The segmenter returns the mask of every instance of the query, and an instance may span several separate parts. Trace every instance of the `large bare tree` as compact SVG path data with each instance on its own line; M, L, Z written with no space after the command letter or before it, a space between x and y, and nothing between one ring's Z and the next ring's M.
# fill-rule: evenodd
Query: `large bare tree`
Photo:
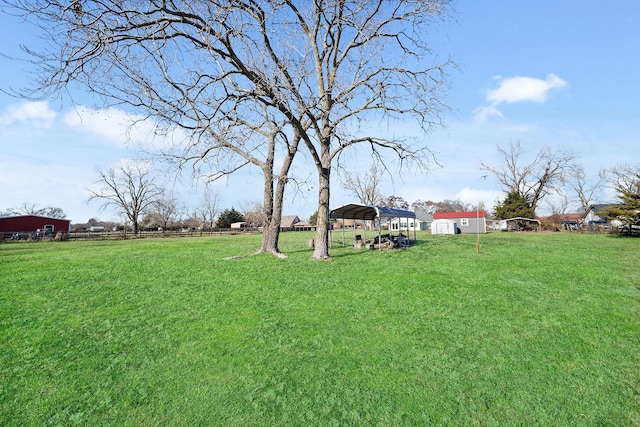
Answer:
M233 171L244 163L266 162L267 170L272 146L257 140L240 138L245 131L254 138L265 121L283 126L281 131L266 138L275 141L285 164L292 161L299 142L305 145L318 173L318 220L313 257L319 259L327 258L331 170L344 150L363 143L380 156L388 150L404 162L427 168L429 157L424 133L439 122L446 71L451 64L448 59L438 60L428 43L434 20L441 20L448 11L449 0L321 0L310 2L287 0L136 1L118 0L90 1L8 0L48 33L55 49L35 55L42 61L44 73L40 87L57 90L74 81L111 101L143 110L169 128L177 126L190 133L183 147L198 141L213 148L199 151L200 158L217 155L216 163L228 157L229 163L218 171ZM287 170L265 175L265 194L279 204L278 185L288 182ZM418 129L409 133L378 130L381 121L391 127ZM271 229L277 224L277 205L265 202L266 209L273 205ZM277 246L263 240L263 249L277 251ZM277 178L276 189L268 185Z
M226 106L219 106L217 121L208 124L201 129L197 129L196 133L187 144L182 141L162 151L162 157L176 163L180 169L190 165L194 174L201 178L203 174L209 183L230 174L248 165L252 165L260 169L263 179L263 194L261 214L264 219L261 249L257 252L270 252L279 257L284 257L279 248L279 237L284 196L286 187L289 183L289 173L301 139L296 129L286 132L290 127L286 121L277 121L269 107L261 104L256 105L261 111L253 111L238 101ZM198 113L204 119L205 113Z
M319 200L314 256L317 260L328 257L328 232L331 171L343 150L357 144L365 144L378 156L389 150L403 162L415 162L421 166L427 166L428 153L424 133L414 138L399 133L388 136L372 125L383 119L392 124L401 122L408 127L409 123L425 133L436 122L443 107L441 90L445 81L445 71L451 63L447 60L438 63L428 43L430 39L428 32L434 19L441 19L447 12L448 1L318 1L299 9L290 1L283 2L291 11L297 24L297 50L307 59L310 72L304 82L311 96L296 99L297 110L310 124L310 131L304 134L304 141L318 170Z
M640 173L640 163L632 164L634 163L625 163L623 164L615 165L608 170L609 176L609 184L619 193L626 191L631 192L637 189L638 185L638 176Z
M446 199L444 201L434 202L430 200L425 201L418 199L411 204L412 208L421 210L424 212L432 214L438 212L458 212L473 211L481 208L478 206L473 206L458 199L454 200Z
M347 190L361 203L368 205L376 205L383 197L379 188L381 176L381 173L377 165L374 162L364 174L359 174L347 171L346 169L343 173L343 177L342 184L343 188Z
M528 163L523 163L522 159L524 152L520 140L515 140L507 149L498 145L497 149L502 158L502 163L498 165L481 164L481 168L493 174L502 186L506 194L514 193L530 201L532 211L535 211L541 200L555 190L563 183L567 172L574 164L577 155L571 151L555 150L548 146L543 147Z
M607 174L606 170L602 169L598 172L597 176L589 178L585 171L584 165L577 163L568 169L567 185L574 191L580 207L580 213L585 214L593 202L597 200L601 193L607 180Z
M147 211L147 219L153 226L161 227L163 231L167 231L178 223L180 217L184 211L184 206L178 200L176 197L171 195L157 198L154 202L152 202Z
M89 201L101 201L101 209L112 206L130 221L136 234L138 234L140 217L158 200L163 196L164 190L156 185L150 165L146 162L134 161L125 161L115 166L111 166L105 170L97 170L99 177L96 183L96 188L90 189Z
M209 187L207 187L204 194L204 197L200 205L198 206L194 215L201 223L202 228L206 228L211 232L214 227L219 213L220 197L218 193L212 193Z

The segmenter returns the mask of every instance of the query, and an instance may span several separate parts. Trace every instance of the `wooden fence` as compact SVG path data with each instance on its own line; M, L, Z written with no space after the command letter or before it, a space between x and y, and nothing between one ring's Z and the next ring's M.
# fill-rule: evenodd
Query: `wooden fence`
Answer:
M246 227L242 228L216 228L209 230L175 230L153 231L140 231L137 235L130 231L117 231L113 232L105 231L99 232L81 231L69 233L69 240L76 240L92 239L99 240L113 240L137 238L172 238L195 237L217 236L230 235L255 234L259 234L263 231L261 227ZM310 230L294 227L283 227L280 232L305 231Z
M241 229L221 228L217 228L209 230L175 230L153 231L139 231L137 235L130 231L117 231L113 232L107 231L97 232L83 231L73 232L69 233L69 240L114 240L138 238L177 238L192 237L215 236L245 234L256 234L262 231L258 228L245 228Z

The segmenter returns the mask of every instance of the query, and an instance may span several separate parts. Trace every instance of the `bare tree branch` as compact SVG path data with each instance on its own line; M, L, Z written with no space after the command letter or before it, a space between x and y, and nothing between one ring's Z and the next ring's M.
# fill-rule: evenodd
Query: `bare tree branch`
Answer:
M496 166L489 165L482 163L481 168L493 174L502 186L505 193L514 193L529 200L534 212L540 201L554 190L558 190L560 184L564 183L566 173L573 167L576 156L573 152L554 150L547 146L542 148L529 163L522 164L522 157L523 153L521 142L518 140L511 143L508 149L498 146L498 151L502 157L503 163Z
M603 188L603 187L607 180L607 175L606 170L600 170L595 178L588 179L583 165L579 164L575 164L574 166L569 168L568 173L567 184L575 194L579 204L581 213L586 213L591 205L596 200Z
M401 163L427 169L433 156L428 149L426 134L440 122L441 112L447 108L443 97L448 69L455 65L447 58L439 59L428 46L430 26L446 17L450 0L399 1L325 0L298 2L291 0L260 0L162 1L104 0L100 1L4 0L37 24L50 37L52 49L44 52L28 51L41 67L40 95L47 96L71 85L83 85L112 105L143 111L160 124L159 134L179 127L187 136L178 143L184 150L166 149L165 154L179 156L199 172L203 166L219 175L233 172L247 163L268 170L271 158L284 157L286 174L300 142L306 147L318 173L318 224L313 258L328 258L328 221L331 172L343 151L364 144L381 156L386 152L399 158ZM382 121L401 128L411 127L418 131L381 133L378 126ZM265 189L269 178L277 175L278 183L286 183L288 177L282 170L265 174ZM277 132L259 136L263 124L276 124ZM278 140L275 157L270 144Z
M130 161L98 171L99 179L95 183L101 187L97 189L90 189L89 201L102 201L101 209L112 206L122 213L133 225L135 235L139 229L139 221L142 214L164 194L164 190L154 183L151 169L147 163Z
M343 173L344 175L342 183L343 187L354 195L359 202L368 205L376 205L382 198L379 188L380 179L381 177L377 165L374 163L364 175L361 175L349 172L345 170Z
M609 184L618 192L632 192L636 190L638 185L638 176L640 173L640 164L624 163L626 164L616 165L609 170L610 175Z

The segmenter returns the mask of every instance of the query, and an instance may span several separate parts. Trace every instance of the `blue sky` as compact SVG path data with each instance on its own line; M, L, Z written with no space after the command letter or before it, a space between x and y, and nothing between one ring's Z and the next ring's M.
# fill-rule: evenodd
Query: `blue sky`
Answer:
M624 0L608 3L592 1L539 1L533 2L485 0L456 2L454 17L434 33L434 47L439 54L452 56L460 68L450 71L451 86L446 102L453 108L442 117L446 126L429 134L429 143L441 167L435 167L427 174L408 173L400 178L385 177L381 191L386 195L400 195L408 201L459 199L471 204L483 202L490 206L503 195L497 182L480 169L480 163L498 164L496 145L507 146L518 138L531 156L546 145L563 150L575 150L588 175L596 175L600 169L626 163L640 163L640 101L640 1ZM139 129L127 135L124 115L116 109L96 111L82 105L88 94L74 93L76 105L57 99L33 103L0 94L0 181L2 188L0 211L26 203L61 207L73 222L86 222L89 218L118 219L112 211L99 211L99 204L87 204L88 189L96 179L95 168L103 169L122 160L139 157L137 143L144 140L149 129ZM222 208L238 207L261 199L260 174L255 171L247 171L215 184L213 191L219 195ZM37 46L40 41L29 34L34 30L0 13L0 54L20 57L19 44ZM28 64L0 56L1 89L29 86ZM288 194L284 213L306 218L317 209L313 181L305 191ZM176 195L192 208L199 203L202 187L175 185ZM336 181L332 188L331 206L335 207L354 200ZM612 201L616 196L610 191L603 191L598 201ZM301 175L313 166L300 163L298 167Z

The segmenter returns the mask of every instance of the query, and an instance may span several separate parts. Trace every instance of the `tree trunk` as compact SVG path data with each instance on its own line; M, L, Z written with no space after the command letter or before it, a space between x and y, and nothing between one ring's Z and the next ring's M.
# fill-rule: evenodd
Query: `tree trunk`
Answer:
M275 218L274 211L274 196L273 173L269 167L266 164L263 168L264 189L263 196L263 210L265 222L263 224L261 249L256 253L268 252L279 253L278 245L279 231L279 224L273 224L275 223L279 223L279 219Z
M281 224L283 202L285 190L288 180L288 174L301 139L300 134L296 132L291 144L287 146L289 149L284 159L277 180L277 184L274 192L274 177L275 141L272 140L269 149L269 153L266 161L263 166L264 188L264 211L266 215L266 222L263 228L263 233L262 246L259 252L269 252L281 258L287 258L280 252L279 245L279 236Z
M286 177L279 177L273 198L269 197L271 206L271 213L263 230L262 246L259 252L269 252L281 258L286 258L286 256L280 252L279 245L279 236L281 224L282 210L285 186L287 181ZM265 205L267 201L266 187L267 185L265 181ZM273 189L273 185L271 185L271 189Z
M316 235L314 243L314 250L313 259L320 260L330 258L328 245L329 243L329 220L330 184L330 166L328 167L322 167L319 173L319 200L317 221L316 228Z
M268 252L281 256L281 254L278 246L280 227L280 223L276 217L272 217L270 221L263 227L262 233L263 235L262 240L262 244L261 248L257 253Z

